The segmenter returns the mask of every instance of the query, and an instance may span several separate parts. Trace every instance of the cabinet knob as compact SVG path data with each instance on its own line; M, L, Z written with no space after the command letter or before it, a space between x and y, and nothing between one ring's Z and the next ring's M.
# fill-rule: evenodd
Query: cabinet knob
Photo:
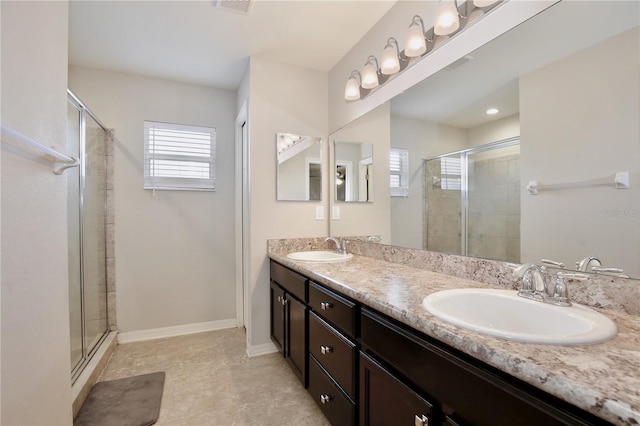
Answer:
M417 426L429 426L429 418L425 415L415 415L415 420L414 425Z
M321 396L320 394L320 399L322 404L325 405L331 401L331 396L326 394L322 394Z
M288 303L288 300L286 298L282 297L281 300L281 305L284 306Z
M324 355L331 353L333 350L333 348L329 346L321 345L321 353Z
M282 297L281 296L277 296L277 301L281 303L282 301Z
M321 301L320 306L322 310L326 310L332 308L333 306L333 304L329 302L322 302Z

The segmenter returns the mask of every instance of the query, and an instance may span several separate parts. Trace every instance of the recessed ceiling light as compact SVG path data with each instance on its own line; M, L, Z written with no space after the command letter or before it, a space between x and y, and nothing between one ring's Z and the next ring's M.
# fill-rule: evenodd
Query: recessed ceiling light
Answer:
M496 108L490 108L486 110L486 114L490 115L494 115L498 113L500 111Z

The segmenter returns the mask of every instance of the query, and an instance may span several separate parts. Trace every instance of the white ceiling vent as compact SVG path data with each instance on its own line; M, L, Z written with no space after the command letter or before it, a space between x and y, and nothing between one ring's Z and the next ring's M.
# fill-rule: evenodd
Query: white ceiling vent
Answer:
M241 13L247 15L250 13L251 5L252 7L253 0L216 0L216 7L225 10L232 11L237 13Z
M474 59L475 58L469 55L467 55L455 61L449 65L444 68L447 70L452 70Z

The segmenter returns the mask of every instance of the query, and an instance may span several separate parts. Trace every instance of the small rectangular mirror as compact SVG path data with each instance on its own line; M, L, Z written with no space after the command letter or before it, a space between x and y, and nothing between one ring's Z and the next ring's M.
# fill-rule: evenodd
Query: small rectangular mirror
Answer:
M351 142L335 141L335 158L334 170L335 192L335 200L345 202L373 202L373 145L369 143Z
M287 133L277 133L277 200L284 201L320 201L322 193L322 139L318 137L313 137Z

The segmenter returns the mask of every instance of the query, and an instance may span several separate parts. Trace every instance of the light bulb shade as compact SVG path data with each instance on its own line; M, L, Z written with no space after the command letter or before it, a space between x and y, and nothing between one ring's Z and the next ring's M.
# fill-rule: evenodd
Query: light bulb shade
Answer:
M360 89L358 81L355 75L353 73L347 81L345 88L345 100L352 101L360 99Z
M416 57L420 56L426 52L426 42L424 34L422 25L418 22L414 21L410 26L408 30L405 46L404 52L407 57Z
M365 65L363 70L362 77L362 88L367 89L371 89L376 88L379 84L378 76L377 71L377 67L370 59Z
M400 65L397 51L397 47L396 47L391 44L387 44L383 51L381 63L381 73L386 75L390 75L395 73L400 70Z
M436 19L434 27L434 31L436 35L448 35L453 33L459 29L460 25L458 10L457 11L455 0L442 0L441 4L436 15Z
M475 6L481 8L487 7L492 5L498 2L500 0L473 0L474 7Z

